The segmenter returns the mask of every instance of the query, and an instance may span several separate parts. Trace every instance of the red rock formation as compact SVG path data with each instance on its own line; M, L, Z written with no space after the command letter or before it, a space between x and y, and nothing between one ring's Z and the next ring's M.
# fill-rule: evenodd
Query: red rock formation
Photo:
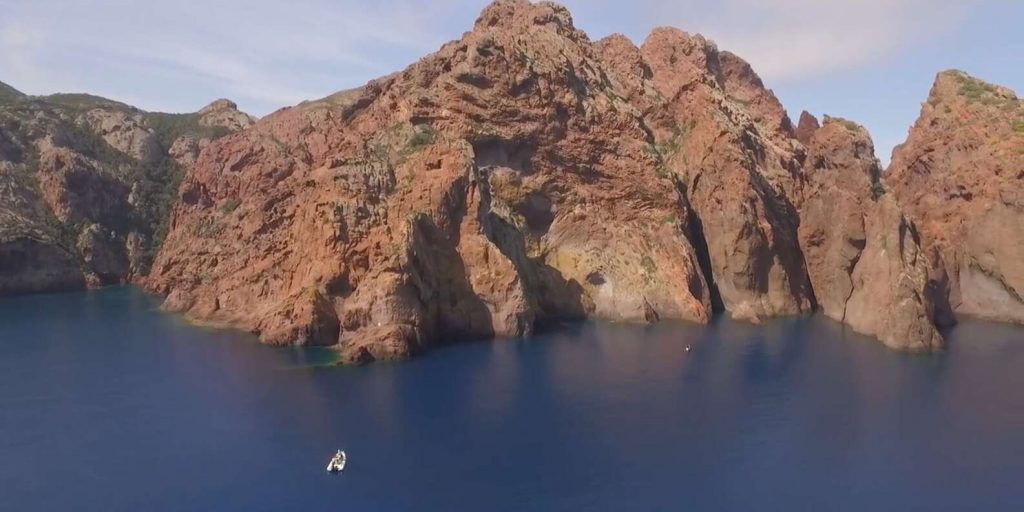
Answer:
M921 250L919 234L913 223L906 219L896 200L881 188L879 163L875 156L873 144L866 130L852 122L826 117L824 127L809 133L807 163L809 182L807 197L801 208L800 238L808 270L820 307L827 316L850 325L854 330L877 337L890 347L912 351L928 351L941 347L942 339L934 325L934 292L929 285L929 265ZM801 126L811 126L818 123L802 119Z
M1024 103L1010 90L988 84L956 70L939 75L917 122L911 130L907 142L896 149L885 181L921 228L926 247L934 253L935 265L946 274L951 306L959 313L995 320L1024 323L1024 160Z
M402 72L372 83L359 92L304 105L269 116L252 129L211 145L203 154L183 184L170 235L154 267L148 286L168 295L167 305L197 319L257 330L265 342L339 344L347 360L404 358L442 336L478 337L529 333L537 319L590 316L638 322L672 317L705 323L711 314L709 293L686 229L693 214L672 176L664 172L643 118L607 76L592 43L573 26L568 12L557 5L501 0L485 9L471 32Z
M712 43L699 36L691 36L674 28L655 29L641 50L653 73L653 81L665 104L657 109L667 115L652 120L659 132L659 144L669 169L684 183L689 199L697 214L710 257L711 272L726 309L736 318L757 322L767 318L811 311L813 298L796 235L797 217L791 198L801 195L800 145L791 138L791 125L773 94L765 90L750 67L731 54L723 56Z
M722 81L726 93L732 101L744 106L751 118L759 127L761 132L769 137L775 137L782 146L790 146L789 140L794 134L792 123L782 105L773 92L765 87L764 83L749 64L738 56L728 51L722 51L718 55Z
M806 112L795 130L779 101L744 61L698 36L671 29L656 29L640 48L618 34L593 43L573 25L568 12L555 4L500 0L485 9L470 32L400 73L274 114L245 131L208 145L182 184L169 235L146 285L167 296L166 306L197 320L251 329L266 343L338 345L346 362L405 358L442 338L526 335L540 320L588 317L645 322L669 317L705 323L716 306L750 322L809 311L815 306L813 283L826 314L903 350L930 350L942 345L932 320L943 310L942 270L929 267L930 246L948 262L955 238L935 235L950 227L921 216L929 203L901 193L885 195L868 133L852 123L829 119L823 128ZM997 188L1001 203L977 218L969 280L995 286L961 286L957 303L975 305L1019 296L1011 244L986 244L981 234L1004 231L1014 241L1013 187ZM926 150L918 157L897 157L896 183L939 169ZM955 155L1005 155L1005 144L993 144L983 138L952 147ZM1008 92L979 93L984 103L1009 103ZM183 140L179 149L185 159L200 145ZM923 225L924 242L900 203ZM1004 300L1002 317L1012 317L1016 302ZM1005 159L991 173L1008 177ZM951 209L942 222L963 218ZM928 136L941 142L949 128ZM922 145L913 137L904 154Z
M795 132L795 136L802 144L807 145L809 144L812 136L821 126L817 118L808 112L803 110L800 117L798 126Z

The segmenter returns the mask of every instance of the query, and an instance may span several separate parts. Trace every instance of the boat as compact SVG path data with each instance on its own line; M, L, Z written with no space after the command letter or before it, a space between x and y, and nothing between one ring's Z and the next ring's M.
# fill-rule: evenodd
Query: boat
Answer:
M339 449L330 461L327 466L327 471L330 473L337 473L341 472L344 468L346 464L347 458L345 452Z

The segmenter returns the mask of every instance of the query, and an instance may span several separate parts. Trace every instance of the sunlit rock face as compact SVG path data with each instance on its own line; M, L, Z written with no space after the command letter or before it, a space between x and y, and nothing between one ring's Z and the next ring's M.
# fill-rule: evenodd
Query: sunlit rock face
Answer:
M907 142L896 149L885 182L921 229L925 247L935 266L944 274L939 282L948 292L950 306L958 313L993 320L1024 323L1024 103L1009 89L988 84L959 71L948 71L939 75L917 122L911 130Z
M936 291L929 283L930 267L921 247L921 240L917 228L904 214L898 202L880 183L880 167L868 132L854 122L826 117L824 126L808 134L807 172L809 186L801 210L800 239L810 278L822 311L831 318L846 323L859 332L877 337L890 347L911 351L927 351L941 348L943 341L934 324ZM801 122L802 126L817 124Z
M954 280L982 283L953 290L961 311L1000 299L993 288L1012 296L1012 264L1001 256L1014 246L987 247L975 240L974 274L950 272L943 246L917 200L901 192L902 170L883 177L868 133L852 122L802 115L797 127L748 63L701 37L670 28L656 29L639 47L619 34L594 42L574 26L568 10L554 4L504 0L486 7L471 31L404 70L356 88L280 111L217 142L179 139L172 153L190 169L179 187L167 238L145 284L167 297L165 306L199 321L250 329L268 344L336 346L347 363L407 358L441 340L526 335L546 320L589 317L638 323L672 318L706 323L717 310L750 323L823 309L826 314L899 350L926 351L943 346L934 323L951 320L946 294ZM1013 210L1003 198L979 233L1004 229ZM246 116L217 114L224 127L245 128ZM914 159L896 156L894 168ZM231 106L217 102L211 113ZM1013 311L1013 300L999 305Z

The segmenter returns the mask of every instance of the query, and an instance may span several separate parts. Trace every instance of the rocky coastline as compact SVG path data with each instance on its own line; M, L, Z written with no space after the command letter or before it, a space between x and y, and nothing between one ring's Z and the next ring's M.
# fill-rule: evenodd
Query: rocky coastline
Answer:
M593 318L644 324L670 318L705 324L719 313L752 323L818 311L901 352L932 352L945 346L942 331L960 315L1024 324L1024 104L1013 92L955 71L941 72L916 124L883 170L868 131L853 121L804 113L796 124L748 63L703 37L672 28L656 28L640 46L617 34L594 42L574 25L569 11L555 3L499 0L485 8L472 30L400 72L370 82L364 87L286 108L257 121L222 99L194 114L154 114L96 97L28 97L5 85L0 91L0 294L41 292L132 281L166 297L165 307L196 321L250 330L267 344L334 346L347 364L410 358L440 340L529 335L541 321Z

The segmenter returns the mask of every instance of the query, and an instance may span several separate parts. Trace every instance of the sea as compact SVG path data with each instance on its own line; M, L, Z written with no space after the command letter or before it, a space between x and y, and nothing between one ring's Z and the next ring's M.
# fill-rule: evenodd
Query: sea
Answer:
M294 510L402 511L1024 511L1024 327L965 320L947 333L948 349L923 357L896 353L821 316L784 319L755 327L721 318L708 327L676 322L644 326L592 322L558 325L528 338L470 342L451 339L411 362L336 368L330 349L267 347L245 332L199 328L159 308L160 300L132 286L97 291L0 299L0 511L271 511ZM338 448L347 451L348 463L342 474L328 474L325 466Z

